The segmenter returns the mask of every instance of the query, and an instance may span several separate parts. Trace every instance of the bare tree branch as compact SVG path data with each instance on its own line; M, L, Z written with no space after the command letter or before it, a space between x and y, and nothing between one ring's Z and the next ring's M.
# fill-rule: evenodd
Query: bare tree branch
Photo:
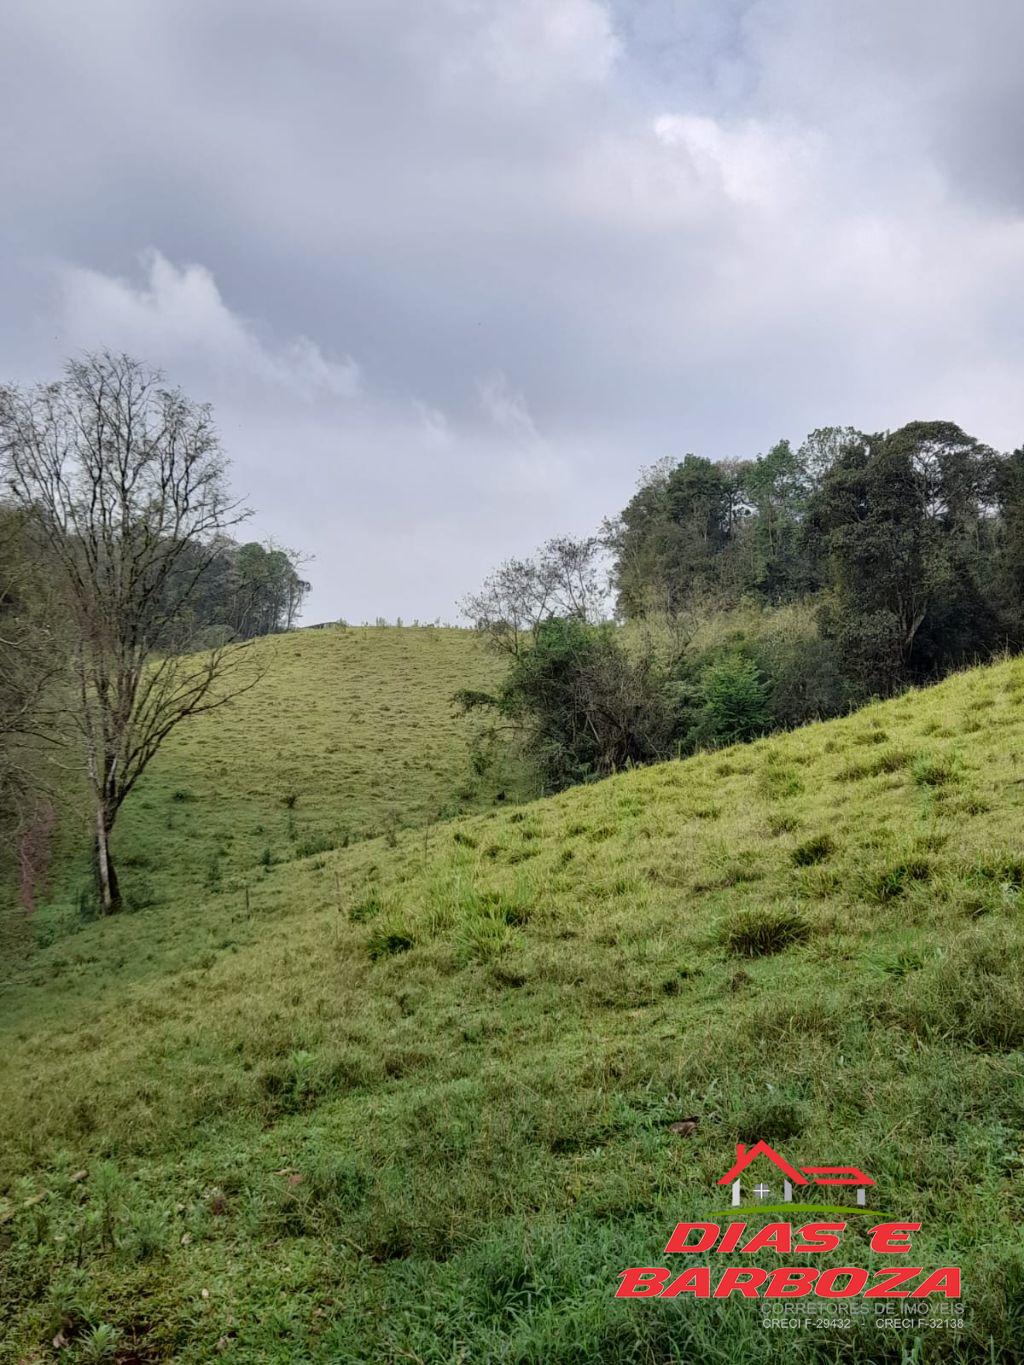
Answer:
M607 582L601 566L601 542L596 538L556 537L546 543L530 560L507 559L488 576L480 590L462 600L461 611L497 650L518 657L541 621L555 616L594 622L605 616L608 602Z
M62 381L30 390L0 389L0 463L9 497L25 516L45 557L55 566L69 622L74 689L69 712L82 743L93 808L100 889L106 911L118 906L117 884L108 840L118 811L167 736L184 719L215 708L255 684L257 671L239 672L246 645L229 645L195 656L193 597L227 530L249 515L227 493L226 466L209 409L164 386L162 376L128 357L102 352L69 362Z

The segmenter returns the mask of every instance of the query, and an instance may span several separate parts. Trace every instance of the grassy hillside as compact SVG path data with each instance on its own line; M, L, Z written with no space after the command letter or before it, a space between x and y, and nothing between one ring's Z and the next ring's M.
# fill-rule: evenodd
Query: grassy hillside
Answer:
M1014 1361L1024 1357L1022 1252L1024 1107L1023 847L1024 661L975 671L833 723L642 771L543 801L277 864L245 893L229 888L100 923L36 953L28 980L3 994L2 1191L3 1358L134 1360L507 1362ZM715 1182L732 1160L734 1144L765 1138L802 1164L859 1163L878 1180L877 1206L920 1223L915 1263L964 1267L965 1330L793 1332L764 1330L756 1302L616 1301L617 1273L628 1265L660 1264L671 1227L723 1207ZM253 781L268 813L287 786L312 783L308 767L279 785ZM855 1219L842 1263L877 1264ZM692 1115L700 1121L688 1137L669 1126Z
M469 763L473 728L453 713L452 694L460 687L486 688L494 682L502 667L469 630L428 627L339 627L267 637L253 644L252 668L263 673L258 684L225 707L180 726L164 746L123 809L114 837L127 900L139 908L187 894L203 896L259 882L274 865L302 856L492 804L501 791L509 799L524 791L524 775L501 762L481 774ZM76 824L63 832L50 914L40 921L77 919L77 894L88 878L86 835Z

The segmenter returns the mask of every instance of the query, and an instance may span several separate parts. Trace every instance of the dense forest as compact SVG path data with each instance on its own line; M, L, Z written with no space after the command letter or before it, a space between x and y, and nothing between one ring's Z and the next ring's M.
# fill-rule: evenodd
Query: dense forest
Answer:
M714 462L693 454L646 470L633 497L597 538L553 541L531 561L507 561L463 607L510 658L509 675L497 695L462 694L463 706L494 711L518 730L554 789L628 765L726 743L840 713L869 699L936 679L956 668L1020 648L1024 639L1024 449L1001 455L948 422L914 422L892 433L864 434L850 427L816 430L797 448L783 440L755 459ZM602 552L608 557L617 628L610 627L600 565Z

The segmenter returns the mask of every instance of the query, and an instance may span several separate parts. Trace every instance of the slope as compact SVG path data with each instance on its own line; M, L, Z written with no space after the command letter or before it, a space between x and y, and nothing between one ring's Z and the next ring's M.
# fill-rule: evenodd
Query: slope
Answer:
M127 902L140 909L180 896L236 889L263 876L269 866L298 857L492 804L499 794L512 800L526 789L525 774L503 759L475 769L470 764L471 727L455 714L452 697L459 687L491 687L501 667L472 631L429 627L333 627L272 636L254 642L249 676L260 673L260 681L225 707L185 723L172 734L125 805L115 832L115 848ZM77 921L83 886L89 885L85 830L76 825L64 836L49 908L41 918L40 933L62 931Z
M6 1061L0 1119L8 1243L3 1270L8 1357L46 1352L53 1338L124 1361L606 1361L1017 1360L1024 1351L1021 1248L1024 1043L1021 787L1024 782L1024 661L971 672L837 721L616 778L541 801L275 866L249 895L228 890L99 924L36 955L30 980L7 991L1 1047ZM670 1228L723 1207L717 1183L737 1144L761 1138L805 1164L858 1164L874 1176L877 1207L920 1223L914 1264L963 1267L963 1330L881 1332L870 1317L837 1332L764 1330L756 1302L616 1301L617 1274L628 1265L661 1265ZM880 1263L866 1248L870 1220L854 1220L845 1263Z

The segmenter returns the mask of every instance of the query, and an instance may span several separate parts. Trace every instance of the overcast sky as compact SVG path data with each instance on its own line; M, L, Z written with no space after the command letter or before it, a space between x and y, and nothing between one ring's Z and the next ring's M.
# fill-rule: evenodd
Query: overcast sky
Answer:
M950 418L1001 449L1024 443L1024 10L1015 0L463 0L6 0L0 10L0 379L51 378L66 355L98 346L129 350L215 408L237 489L257 511L252 531L313 555L307 619L456 618L456 602L496 561L563 531L587 532L626 502L641 467L668 455L748 456L826 423L881 430L914 418Z

